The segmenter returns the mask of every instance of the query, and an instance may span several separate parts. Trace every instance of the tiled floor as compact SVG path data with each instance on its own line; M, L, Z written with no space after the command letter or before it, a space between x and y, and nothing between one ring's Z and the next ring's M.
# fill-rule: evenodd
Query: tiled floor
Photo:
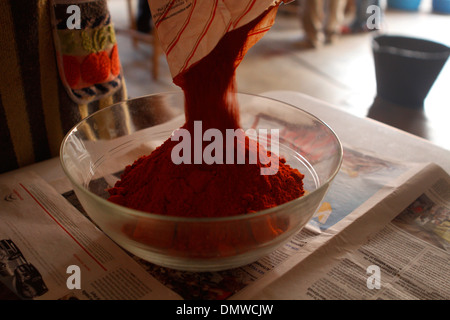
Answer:
M343 36L335 43L319 49L306 49L300 45L303 38L302 26L298 16L294 13L287 14L280 10L275 24L262 40L251 49L238 69L237 77L239 91L256 94L274 90L291 90L304 93L330 103L335 106L360 117L370 116L376 119L423 137L442 147L450 149L450 131L448 124L450 117L450 61L445 65L428 96L423 110L414 110L392 105L385 105L381 108L372 108L376 94L375 72L371 46L371 41L375 32ZM158 92L179 90L172 82L164 55L159 56L160 76L158 80L152 79L151 70L152 51L149 45L142 43L135 49L129 37L118 35L120 53L130 98ZM423 0L421 10L416 12L387 11L382 28L383 33L407 35L437 41L450 46L450 15L435 14L431 12L431 0ZM126 0L108 0L113 20L117 26L128 26Z

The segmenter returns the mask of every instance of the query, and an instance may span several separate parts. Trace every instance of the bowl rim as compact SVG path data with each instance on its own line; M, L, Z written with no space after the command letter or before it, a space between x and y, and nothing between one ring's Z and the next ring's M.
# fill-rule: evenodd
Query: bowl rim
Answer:
M131 215L140 218L150 219L174 222L214 222L225 221L244 220L267 215L292 205L293 202L298 202L310 197L323 189L328 187L340 170L343 160L343 145L336 133L328 124L311 113L290 103L274 98L256 94L240 92L237 93L238 96L245 96L261 98L274 101L304 113L315 120L328 129L335 139L338 145L339 162L334 171L317 189L302 196L277 206L255 212L223 217L185 217L181 216L165 215L137 210L124 206L113 203L91 192L81 184L77 183L66 167L63 155L66 143L71 135L82 123L95 116L99 113L130 101L138 100L154 96L167 95L182 95L183 91L166 91L124 100L111 105L95 112L81 120L70 129L64 137L60 146L60 153L59 157L62 168L66 176L75 187L84 193L98 201L107 208L113 209L114 213L126 216Z

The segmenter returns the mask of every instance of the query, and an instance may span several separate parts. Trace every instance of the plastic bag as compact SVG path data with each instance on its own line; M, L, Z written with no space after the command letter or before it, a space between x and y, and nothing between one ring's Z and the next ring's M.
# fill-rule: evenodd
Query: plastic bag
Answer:
M291 2L279 0L153 0L148 0L161 45L166 55L173 79L209 53L226 33L246 24L256 18L268 9L278 5L282 2ZM244 53L270 29L274 22L276 10L271 10L272 12L250 33Z

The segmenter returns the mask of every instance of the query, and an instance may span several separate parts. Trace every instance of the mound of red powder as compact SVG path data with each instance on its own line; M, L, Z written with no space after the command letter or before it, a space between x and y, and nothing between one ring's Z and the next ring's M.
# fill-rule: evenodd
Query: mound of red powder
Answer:
M152 213L176 216L197 217L223 217L254 212L273 207L304 195L302 179L303 175L285 163L284 159L279 159L278 170L275 175L262 175L260 170L264 165L259 161L255 164L249 164L248 153L257 153L256 144L246 143L246 159L245 164L174 164L171 158L171 150L177 141L168 140L149 155L140 158L134 164L127 167L122 177L110 191L111 196L109 200L118 204L131 208Z

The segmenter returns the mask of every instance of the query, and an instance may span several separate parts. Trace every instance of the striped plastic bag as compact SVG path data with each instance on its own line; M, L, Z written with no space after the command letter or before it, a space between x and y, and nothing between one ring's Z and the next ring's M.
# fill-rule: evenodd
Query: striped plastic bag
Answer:
M210 0L206 1L196 0L148 0L152 14L152 18L156 27L161 44L167 58L171 73L173 78L182 73L209 53L226 33L245 25L269 9L277 6L282 2L291 2L279 0ZM274 22L276 10L271 10L270 14L250 33L245 47L247 50L254 44L270 29Z

